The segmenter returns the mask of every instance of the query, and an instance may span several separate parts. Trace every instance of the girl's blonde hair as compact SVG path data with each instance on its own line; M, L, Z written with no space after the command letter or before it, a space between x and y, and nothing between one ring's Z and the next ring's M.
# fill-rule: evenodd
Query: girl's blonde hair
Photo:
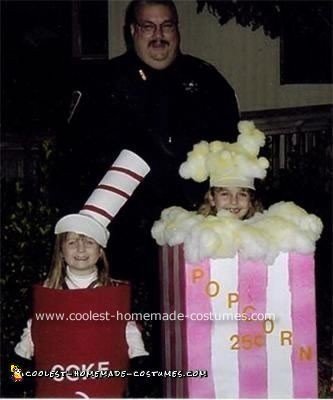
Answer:
M215 193L220 191L224 189L223 187L211 187L206 193L204 197L204 201L198 210L198 213L205 216L212 215L216 215L217 211L216 206L212 206L210 202L210 196L214 196ZM241 189L248 192L250 196L250 205L248 213L242 219L248 219L252 217L256 212L263 212L263 207L261 201L256 197L256 193L253 189L245 188Z
M66 239L68 232L56 235L50 271L44 285L49 288L58 289L62 289L65 280L66 272L66 264L62 254L62 247ZM109 264L104 250L101 246L101 255L97 263L97 283L101 286L106 286L110 284L109 269Z

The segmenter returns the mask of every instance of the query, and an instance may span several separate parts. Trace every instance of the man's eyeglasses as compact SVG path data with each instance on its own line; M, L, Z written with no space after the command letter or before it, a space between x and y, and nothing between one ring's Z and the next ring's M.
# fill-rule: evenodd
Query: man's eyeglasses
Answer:
M176 23L172 21L166 21L161 24L157 25L155 23L149 22L145 22L141 24L140 23L136 23L136 24L144 35L148 36L152 36L156 33L157 29L161 30L163 34L169 34L173 33L176 29Z

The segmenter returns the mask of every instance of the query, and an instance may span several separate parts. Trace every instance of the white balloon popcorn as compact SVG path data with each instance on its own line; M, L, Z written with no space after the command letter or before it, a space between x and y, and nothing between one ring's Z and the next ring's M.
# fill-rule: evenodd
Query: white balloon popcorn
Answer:
M268 160L263 157L257 158L261 147L265 145L265 137L264 133L254 127L254 123L250 121L242 121L238 123L239 135L236 142L230 143L218 141L214 141L210 143L203 141L193 146L193 150L188 153L186 161L180 165L179 174L186 179L192 179L198 182L202 182L209 178L210 180L210 186L235 186L246 187L254 189L254 178L263 179L266 175L266 171L269 165Z
M169 244L171 246L183 243L187 235L196 224L204 219L203 215L199 215L195 212L190 212L180 207L172 206L162 211L161 218L160 220L155 222L152 228L152 235L153 237L159 245Z
M204 182L208 177L208 171L206 167L206 159L209 152L209 145L207 141L202 141L199 143L194 145L193 150L188 155L189 162L183 163L180 167L180 174L183 178L187 179L191 178L198 182Z
M179 207L171 207L162 212L161 219L155 222L152 229L152 235L159 245L171 245L184 243L185 258L190 262L198 262L205 258L231 258L238 252L243 259L262 260L272 265L279 252L295 252L306 254L313 252L315 248L315 242L319 237L323 227L320 219L312 214L308 214L304 209L291 202L286 203L282 202L273 205L262 214L258 213L253 217L247 220L239 220L231 216L226 212L221 213L217 216L204 217L194 212L187 211Z
M286 202L282 201L271 206L268 211L269 215L274 216L283 216L291 221L296 224L299 228L307 233L311 238L311 240L315 241L319 239L323 226L322 221L318 217L313 214L309 214L303 209L292 202Z
M269 239L262 230L253 225L249 224L244 221L241 228L238 232L238 250L241 257L245 259L256 260L267 260L270 265L278 254L275 248L273 248L272 244Z
M237 143L238 143L248 152L252 155L256 157L259 153L260 147L263 147L265 143L265 134L261 131L257 129L252 121L240 121L238 125L238 129L240 134L237 139Z

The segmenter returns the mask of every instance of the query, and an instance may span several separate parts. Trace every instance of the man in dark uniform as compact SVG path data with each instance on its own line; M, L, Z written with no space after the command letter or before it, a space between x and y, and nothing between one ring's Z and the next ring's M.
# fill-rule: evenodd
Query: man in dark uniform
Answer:
M60 182L59 191L63 200L62 211L68 213L80 206L102 176L107 166L111 164L121 149L126 148L139 154L151 166L151 171L139 189L113 222L109 249L113 276L134 281L143 280L149 287L151 311L158 311L158 272L157 247L151 238L150 229L164 208L174 205L182 206L193 210L201 201L206 188L182 179L178 174L178 168L194 144L201 140L235 140L237 135L238 107L234 91L222 75L211 65L197 58L181 53L177 10L172 0L133 0L127 8L124 32L129 51L104 65L99 65L95 73L90 68L88 77L75 87L78 91L74 100L68 131L59 141L59 147L63 157L59 164L60 172L64 179Z
M72 113L68 131L59 141L59 149L64 156L59 164L60 173L63 178L58 186L62 201L60 206L64 213L69 212L81 205L104 173L105 169L115 158L121 149L126 148L138 153L151 166L151 172L124 212L120 213L114 222L110 256L116 269L120 262L133 272L133 262L138 270L147 271L147 247L141 244L151 242L150 231L153 222L158 219L162 209L176 204L192 210L200 203L206 188L180 178L178 168L194 144L201 140L235 140L237 135L238 107L234 91L222 75L211 65L195 57L181 53L177 10L172 0L135 0L130 2L126 12L125 31L128 48L127 52L92 71L76 87L80 93ZM129 252L124 250L136 248L137 252ZM146 261L140 262L139 252ZM126 262L125 254L131 261Z
M233 89L219 72L211 65L197 58L181 53L177 11L173 2L168 0L134 0L129 4L126 15L125 32L129 49L125 54L112 60L93 75L78 87L82 95L71 120L71 129L65 140L65 147L71 149L71 160L77 177L82 176L94 186L99 178L104 172L105 168L122 148L126 147L136 152L148 162L152 170L149 180L149 184L152 197L149 202L159 211L168 206L175 204L191 207L201 200L192 185L178 177L178 168L193 144L201 140L211 141L216 139L230 141L237 137L237 124L239 117L236 99ZM80 190L80 196L84 198L84 193Z

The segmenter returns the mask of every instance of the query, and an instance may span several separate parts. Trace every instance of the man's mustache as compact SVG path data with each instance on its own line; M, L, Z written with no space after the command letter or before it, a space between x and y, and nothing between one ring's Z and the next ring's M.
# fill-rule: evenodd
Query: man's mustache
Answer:
M149 47L150 46L157 44L169 45L169 42L163 39L153 39L155 40L151 40L149 43Z

